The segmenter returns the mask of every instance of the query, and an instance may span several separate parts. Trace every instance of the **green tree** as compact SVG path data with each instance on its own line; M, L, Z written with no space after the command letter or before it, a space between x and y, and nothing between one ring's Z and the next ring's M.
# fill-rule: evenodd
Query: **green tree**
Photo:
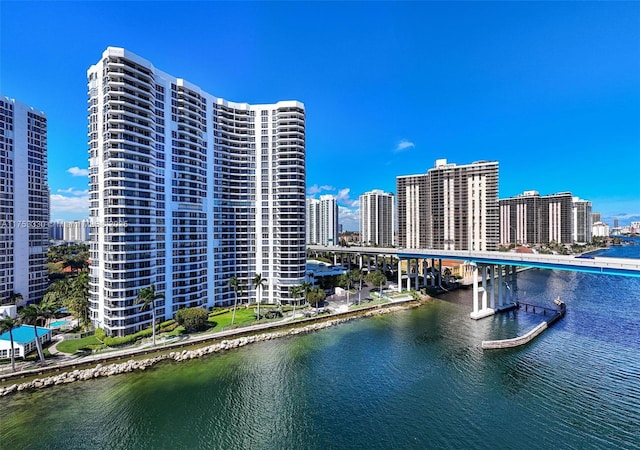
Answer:
M316 307L316 314L318 313L318 309L320 304L325 300L326 296L324 290L319 287L313 287L307 295L307 299L310 304Z
M13 329L19 326L19 321L9 316L6 316L0 319L0 334L7 332L9 333L10 341L10 354L12 370L14 372L16 371L15 366L14 343L13 335L12 333Z
M305 303L308 303L308 295L310 291L311 291L313 287L312 283L311 283L307 281L303 281L300 286L304 295Z
M156 313L155 300L165 297L164 293L156 293L155 289L155 285L150 285L149 287L141 288L136 299L135 304L141 304L140 309L141 311L151 307L152 317L152 340L154 347L156 344Z
M203 330L206 326L208 315L207 311L201 307L194 307L192 308L186 308L178 310L176 314L176 321L184 327L187 332Z
M233 312L232 316L231 325L235 324L234 323L236 311L238 300L238 295L242 293L242 288L236 275L232 275L227 284L227 287L233 289L235 297Z
M380 271L376 270L376 271L369 273L366 278L368 282L369 282L375 287L380 287L380 298L382 298L382 294L383 288L387 280L386 276Z
M38 335L37 328L38 323L45 320L53 314L48 308L44 308L39 305L32 304L27 306L20 311L21 321L26 324L33 326L36 346L40 361L43 364L45 360L41 342Z
M65 301L65 305L72 313L83 327L86 330L89 324L88 312L89 306L89 288L88 273L83 272L73 279L68 295Z
M360 292L362 289L363 272L359 269L353 269L348 272L348 275L350 279L351 279L353 283L359 283L358 286L359 296L361 295Z
M304 291L302 287L303 286L292 286L290 290L290 293L293 305L292 319L295 320L295 311L296 305L299 301L299 297Z
M257 313L257 320L260 320L261 316L260 315L260 308L262 293L264 286L268 283L266 279L262 277L262 275L257 273L252 280L254 289L256 290L257 308L258 306Z

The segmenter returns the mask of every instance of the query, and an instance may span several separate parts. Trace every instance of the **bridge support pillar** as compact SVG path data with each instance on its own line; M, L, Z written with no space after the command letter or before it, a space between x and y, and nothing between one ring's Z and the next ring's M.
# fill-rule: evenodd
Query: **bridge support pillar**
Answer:
M493 264L489 266L490 292L490 300L489 304L491 309L495 309L496 305L495 300L495 288L496 284L495 275L495 267Z
M495 314L495 310L493 308L489 308L487 304L487 265L482 265L482 286L478 287L478 267L476 264L473 271L473 310L470 314L471 319L477 320Z
M498 264L498 307L499 309L503 307L504 303L504 289L503 272L504 266L500 264L499 266Z
M397 288L398 292L402 292L402 279L401 262L400 258L398 258L397 271Z

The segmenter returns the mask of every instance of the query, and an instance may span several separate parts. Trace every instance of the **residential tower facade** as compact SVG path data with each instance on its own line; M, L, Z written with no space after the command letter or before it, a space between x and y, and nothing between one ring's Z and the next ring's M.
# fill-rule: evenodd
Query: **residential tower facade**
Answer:
M0 303L12 303L17 300L18 305L41 300L48 285L48 274L46 266L46 255L49 243L50 204L47 171L47 118L45 113L18 101L4 96L0 96Z
M187 81L158 70L148 61L122 48L108 47L99 62L88 70L91 251L90 282L90 312L92 321L113 336L126 335L151 326L151 312L141 310L135 302L140 289L152 285L165 296L156 301L157 318L170 318L180 308L229 304L235 296L227 283L234 274L242 286L241 302L256 302L256 291L250 283L258 273L268 282L262 291L262 302L288 301L291 286L301 283L305 275L305 108L301 102L288 101L259 105L231 102L214 96Z
M499 238L498 193L498 162L480 161L465 165L457 165L442 159L436 161L435 168L429 169L426 174L397 177L398 227L398 246L406 248L427 248L453 250L496 250Z
M306 200L307 210L306 230L307 244L312 245L338 245L339 227L338 223L339 215L339 211L337 201L333 195L324 195L317 199L310 198Z
M394 243L394 195L391 193L386 193L381 190L373 190L360 195L360 232L362 245L368 246L391 247Z
M573 242L573 199L570 192L563 192L541 197L537 191L527 191L514 197L499 200L500 214L500 244L532 245L537 244L547 244L552 241L564 244Z

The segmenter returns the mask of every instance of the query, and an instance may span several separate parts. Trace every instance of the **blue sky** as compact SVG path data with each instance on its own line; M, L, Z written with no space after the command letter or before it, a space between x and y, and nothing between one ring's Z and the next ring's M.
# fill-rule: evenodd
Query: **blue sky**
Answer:
M106 46L122 46L151 61L157 68L196 84L209 93L235 102L266 103L292 98L305 103L307 114L307 186L309 195L333 194L338 197L345 229L357 229L358 195L375 188L395 192L395 176L427 172L440 157L462 165L478 160L499 160L500 199L534 189L544 195L565 190L593 202L593 209L610 220L616 215L622 224L640 213L640 5L636 2L445 2L94 2L1 2L0 7L0 92L47 112L49 124L49 179L52 195L52 218L68 220L87 216L86 69L100 58Z

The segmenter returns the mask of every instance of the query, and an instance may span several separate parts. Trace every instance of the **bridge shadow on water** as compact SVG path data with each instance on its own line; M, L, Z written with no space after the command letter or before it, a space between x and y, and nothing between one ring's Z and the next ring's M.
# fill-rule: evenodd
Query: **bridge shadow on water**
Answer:
M512 338L526 333L536 326L552 317L553 303L543 305L535 298L529 301L524 295L518 295L518 301L537 305L535 311L530 305L527 309L524 305L519 309L514 309L503 312L498 312L491 316L475 321L470 318L467 319L472 322L473 333L479 344L483 340L495 340ZM435 296L442 301L457 305L464 310L467 316L472 310L472 304L473 292L471 287L463 287ZM546 306L546 314L543 312Z

